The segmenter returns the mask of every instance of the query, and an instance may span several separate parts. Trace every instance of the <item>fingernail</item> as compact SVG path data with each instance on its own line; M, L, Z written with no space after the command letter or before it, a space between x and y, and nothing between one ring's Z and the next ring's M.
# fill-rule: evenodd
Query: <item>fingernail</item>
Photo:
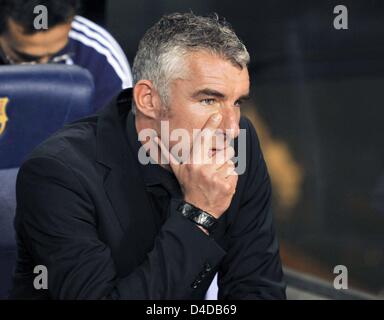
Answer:
M221 120L221 114L219 113L217 113L212 116L213 121L217 122Z

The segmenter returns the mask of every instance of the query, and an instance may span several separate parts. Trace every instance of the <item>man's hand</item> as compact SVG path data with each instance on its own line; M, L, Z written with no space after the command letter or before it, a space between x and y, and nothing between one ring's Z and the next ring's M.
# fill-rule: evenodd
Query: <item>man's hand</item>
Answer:
M184 195L184 200L209 213L218 218L226 211L230 204L236 188L238 177L234 169L234 164L231 160L234 156L234 149L230 146L226 146L212 154L212 146L214 135L220 124L222 118L220 114L216 113L209 118L201 132L196 137L189 154L194 157L187 163L180 163L168 150L160 140L156 136L155 140L160 147L162 153L169 161L171 168L179 182ZM200 161L194 161L197 159L210 159L209 163Z

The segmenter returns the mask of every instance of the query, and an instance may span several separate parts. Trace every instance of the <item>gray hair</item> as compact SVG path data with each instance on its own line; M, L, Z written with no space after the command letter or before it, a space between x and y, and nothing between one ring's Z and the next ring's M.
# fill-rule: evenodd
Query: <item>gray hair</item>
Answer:
M198 16L192 13L174 13L172 14L163 16L159 21L148 30L140 41L138 50L134 60L132 71L134 84L143 79L151 80L158 91L163 104L167 106L169 97L168 88L170 81L180 76L184 65L183 58L190 53L198 51L205 51L221 57L229 61L236 66L243 68L247 66L250 59L249 54L245 46L239 39L230 25L225 21L220 19L217 14L210 17ZM133 109L135 112L135 105L133 102Z

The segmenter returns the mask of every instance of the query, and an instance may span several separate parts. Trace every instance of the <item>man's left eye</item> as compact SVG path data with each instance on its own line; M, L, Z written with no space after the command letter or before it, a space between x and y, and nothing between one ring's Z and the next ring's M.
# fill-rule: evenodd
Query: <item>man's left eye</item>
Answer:
M240 107L242 105L243 101L239 100L235 102L235 106Z
M204 99L200 101L203 105L213 105L216 101L215 99L211 98L206 98L208 99Z

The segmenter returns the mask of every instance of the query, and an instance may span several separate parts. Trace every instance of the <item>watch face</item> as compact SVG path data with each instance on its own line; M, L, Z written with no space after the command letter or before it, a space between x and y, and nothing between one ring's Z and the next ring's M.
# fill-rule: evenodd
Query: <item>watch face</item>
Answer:
M208 225L208 226L212 225L212 221L213 222L207 214L203 212L201 212L197 217L196 215L195 221L199 224L204 225Z
M194 209L189 203L184 202L182 203L181 203L177 210L181 212L184 216L188 217L192 216L195 210Z

